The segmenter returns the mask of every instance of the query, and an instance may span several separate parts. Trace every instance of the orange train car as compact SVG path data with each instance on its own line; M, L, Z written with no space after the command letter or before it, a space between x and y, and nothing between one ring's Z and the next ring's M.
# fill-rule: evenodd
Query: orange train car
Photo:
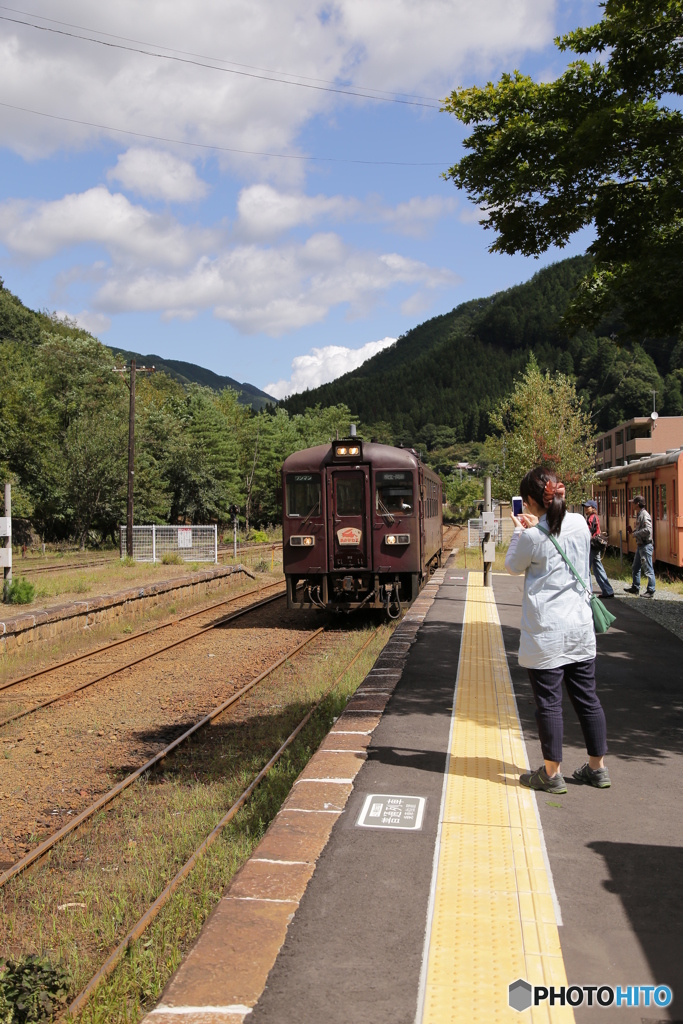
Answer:
M631 534L627 533L627 525L634 529L636 513L630 499L637 494L644 496L653 524L654 560L683 567L683 517L680 513L681 490L683 486L683 447L641 459L635 462L598 471L593 489L602 530L609 538L609 544L618 548L621 542L624 551L636 552L636 544Z

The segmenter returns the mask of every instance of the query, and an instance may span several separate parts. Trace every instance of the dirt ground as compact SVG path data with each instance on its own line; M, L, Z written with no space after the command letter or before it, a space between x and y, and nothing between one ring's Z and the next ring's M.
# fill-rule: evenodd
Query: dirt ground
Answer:
M145 762L163 746L281 656L294 648L320 621L318 614L287 612L281 600L122 671L81 693L0 728L0 757L2 761L0 828L0 866L7 866L49 835L121 777ZM218 611L173 626L4 691L0 696L2 719L39 702L181 638L218 617Z

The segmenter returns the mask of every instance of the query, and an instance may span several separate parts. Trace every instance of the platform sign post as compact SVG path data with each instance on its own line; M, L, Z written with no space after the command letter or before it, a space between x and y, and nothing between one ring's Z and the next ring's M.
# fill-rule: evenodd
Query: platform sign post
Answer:
M492 509L491 486L491 476L486 476L484 482L484 512L482 518L482 552L484 567L484 587L492 587L492 550L494 543L491 539L493 514Z

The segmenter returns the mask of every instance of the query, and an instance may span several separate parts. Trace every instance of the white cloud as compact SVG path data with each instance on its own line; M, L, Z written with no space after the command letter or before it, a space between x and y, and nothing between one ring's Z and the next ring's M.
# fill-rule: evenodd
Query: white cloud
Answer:
M201 252L212 248L218 241L221 232L182 226L169 215L153 214L140 205L133 205L123 194L112 194L102 185L81 193L67 195L60 200L39 202L8 200L0 205L0 240L16 254L33 259L45 259L68 247L86 243L102 244L119 257L138 264L184 266Z
M203 256L182 274L152 269L132 272L114 267L96 298L98 307L108 312L131 311L173 311L173 315L180 316L197 309L212 308L215 316L228 321L244 334L264 332L273 336L322 321L334 306L348 305L350 316L359 316L368 312L382 294L397 285L417 285L429 289L453 287L459 283L457 276L447 269L434 268L396 253L381 254L358 250L346 245L336 234L316 234L304 242L270 247L247 245L227 249L215 257Z
M319 348L313 348L309 354L295 357L292 362L292 375L290 380L282 380L266 385L263 390L279 399L284 398L291 394L315 388L357 368L368 359L395 343L395 338L387 337L379 341L369 342L357 349L332 345Z
M361 202L339 196L328 197L320 195L314 197L301 194L285 194L266 184L257 184L241 190L237 203L238 217L236 232L239 236L254 241L272 239L294 227L312 224L325 217L344 221L360 210Z
M242 189L237 202L238 218L235 231L237 236L251 241L270 240L295 227L310 226L324 219L338 222L350 220L382 224L397 232L414 236L423 234L431 223L454 212L458 204L455 198L435 196L413 198L394 207L384 206L378 196L370 196L365 201L339 195L329 197L322 195L310 196L300 193L285 193L267 184L257 184Z
M384 293L399 285L420 289L421 293L457 286L460 278L448 269L433 267L395 252L376 252L349 247L335 232L317 233L305 240L274 245L230 244L225 230L185 226L168 214L158 215L101 186L79 194L66 195L62 200L34 203L16 199L0 204L0 239L15 255L34 260L47 259L63 249L83 244L100 245L108 252L110 260L63 272L58 280L63 290L78 281L87 281L96 289L91 304L101 313L156 311L165 319L189 319L207 307L245 334L264 332L274 336L323 320L334 306L345 305L352 318L366 314Z
M249 0L197 0L191 5L179 0L156 4L125 0L102 7L85 0L64 0L59 15L69 22L145 40L157 47L175 48L304 76L387 90L424 93L438 98L476 73L490 73L500 61L517 59L519 54L546 46L554 35L555 0L423 0L419 3L393 0L340 0L324 8L318 0ZM90 126L39 117L5 107L0 109L3 144L29 157L45 156L58 150L79 148L111 133L95 125L109 125L137 132L209 145L276 152L295 152L298 133L312 117L339 107L367 103L326 92L263 81L141 54L5 23L0 41L0 92L6 103L91 122ZM263 172L297 173L296 161L256 161ZM35 0L31 7L49 16L55 12L47 0ZM223 157L245 166L245 157Z
M208 185L197 176L196 170L192 164L169 153L155 149L139 148L132 148L119 156L116 166L108 171L107 176L108 181L117 181L126 189L148 198L161 199L173 202L187 202L203 199L208 193Z
M68 324L72 323L96 336L106 332L111 328L111 319L102 313L92 312L88 310L83 310L75 314L71 314L62 310L55 312L56 317Z

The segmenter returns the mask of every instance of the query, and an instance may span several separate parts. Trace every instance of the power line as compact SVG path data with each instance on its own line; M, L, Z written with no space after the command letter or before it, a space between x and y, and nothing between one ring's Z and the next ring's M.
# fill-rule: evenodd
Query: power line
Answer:
M381 102L415 106L433 109L440 109L437 104L416 100L377 95L373 95L368 91L362 91L300 81L292 81L284 78L259 74L249 71L223 67L192 58L163 53L153 50L111 41L51 27L0 14L0 20L33 28L40 31L91 42L109 48L132 52L180 63L218 71L241 77L290 85L311 90L373 100Z
M254 71L260 71L272 75L285 75L312 82L338 87L338 83L334 81L251 65L180 49L111 33L105 31L46 17L42 15L5 6L0 4L0 10L3 10L70 28L77 29L82 32L94 32L98 35L113 39L119 39L125 42L167 50L208 61L215 61ZM436 103L442 103L442 98L409 93L399 93L362 86L356 87L369 93L376 93L385 97L432 101Z
M212 151L273 158L304 161L379 166L422 167L443 166L448 163L448 159L428 162L415 162L380 160L367 160L347 158L323 157L307 155L253 151L210 144L205 144L149 134L88 121L54 114L0 101L1 107L60 121L150 140Z

